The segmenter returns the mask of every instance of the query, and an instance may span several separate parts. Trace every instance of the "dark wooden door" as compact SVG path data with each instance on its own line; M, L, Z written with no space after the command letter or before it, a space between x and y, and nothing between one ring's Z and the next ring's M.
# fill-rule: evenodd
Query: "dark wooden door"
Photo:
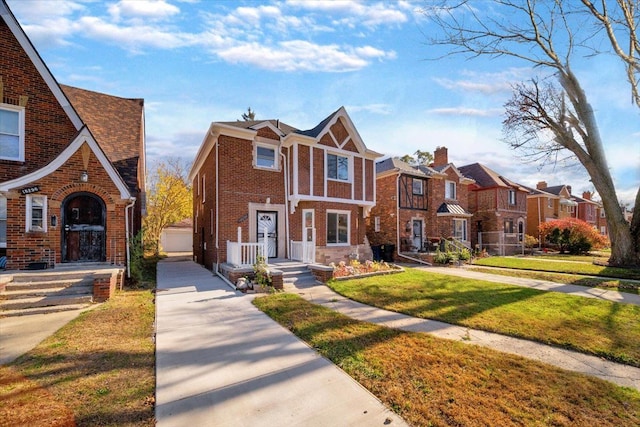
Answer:
M64 228L63 259L67 262L78 262L105 261L106 257L105 226L105 212L104 205L99 199L89 195L79 195L66 200L64 208Z

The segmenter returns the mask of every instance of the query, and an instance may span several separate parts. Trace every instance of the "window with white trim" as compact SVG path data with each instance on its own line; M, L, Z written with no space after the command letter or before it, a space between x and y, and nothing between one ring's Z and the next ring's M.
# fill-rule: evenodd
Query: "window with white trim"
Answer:
M204 203L205 203L206 199L206 176L204 173L202 176L202 195L201 202Z
M348 157L335 154L327 153L327 178L336 180L345 181L349 181L349 159Z
M552 198L548 198L548 207L551 208L553 207L553 202Z
M463 241L467 241L467 219L453 219L453 237L459 240Z
M270 169L277 170L278 166L277 158L276 147L266 144L260 144L256 143L254 146L254 166L260 168Z
M420 179L415 179L414 177L412 184L412 193L415 195L423 195L423 181Z
M6 104L0 104L0 159L19 161L24 161L25 111L24 107L20 107Z
M508 201L509 205L516 205L516 191L511 189L508 194Z
M346 211L327 211L327 245L349 245L350 225L350 212Z
M47 200L46 196L34 195L26 195L26 232L42 232L47 230Z
M448 181L445 181L445 198L455 200L457 199L456 188L456 183L453 181L446 180Z
M7 200L4 196L0 196L0 248L6 248L7 240Z
M374 231L376 232L380 232L381 227L380 224L380 218L379 216L375 216L374 219Z

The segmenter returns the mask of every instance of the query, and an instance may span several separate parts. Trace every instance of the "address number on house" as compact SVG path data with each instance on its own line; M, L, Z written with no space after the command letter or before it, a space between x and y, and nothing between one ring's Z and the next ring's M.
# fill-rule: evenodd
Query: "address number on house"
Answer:
M30 194L32 193L39 192L40 190L39 186L34 186L30 187L24 188L20 190L22 195Z

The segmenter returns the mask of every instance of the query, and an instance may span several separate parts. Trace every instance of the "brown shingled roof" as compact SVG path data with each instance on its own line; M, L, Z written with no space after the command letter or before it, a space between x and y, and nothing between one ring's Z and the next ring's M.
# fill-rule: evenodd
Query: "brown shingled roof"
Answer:
M64 85L59 85L108 158L117 170L134 195L139 188L138 177L138 168L143 166L141 162L144 155L143 116L144 100L123 98Z

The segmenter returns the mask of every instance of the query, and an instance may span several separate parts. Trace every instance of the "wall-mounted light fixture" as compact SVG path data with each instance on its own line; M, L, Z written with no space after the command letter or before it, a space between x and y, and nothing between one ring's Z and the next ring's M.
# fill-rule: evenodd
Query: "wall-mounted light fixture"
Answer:
M80 181L83 182L88 182L88 174L86 170L84 171L82 171L80 175Z
M406 224L406 230L407 232L411 231L412 227L411 226L411 221L407 221Z

